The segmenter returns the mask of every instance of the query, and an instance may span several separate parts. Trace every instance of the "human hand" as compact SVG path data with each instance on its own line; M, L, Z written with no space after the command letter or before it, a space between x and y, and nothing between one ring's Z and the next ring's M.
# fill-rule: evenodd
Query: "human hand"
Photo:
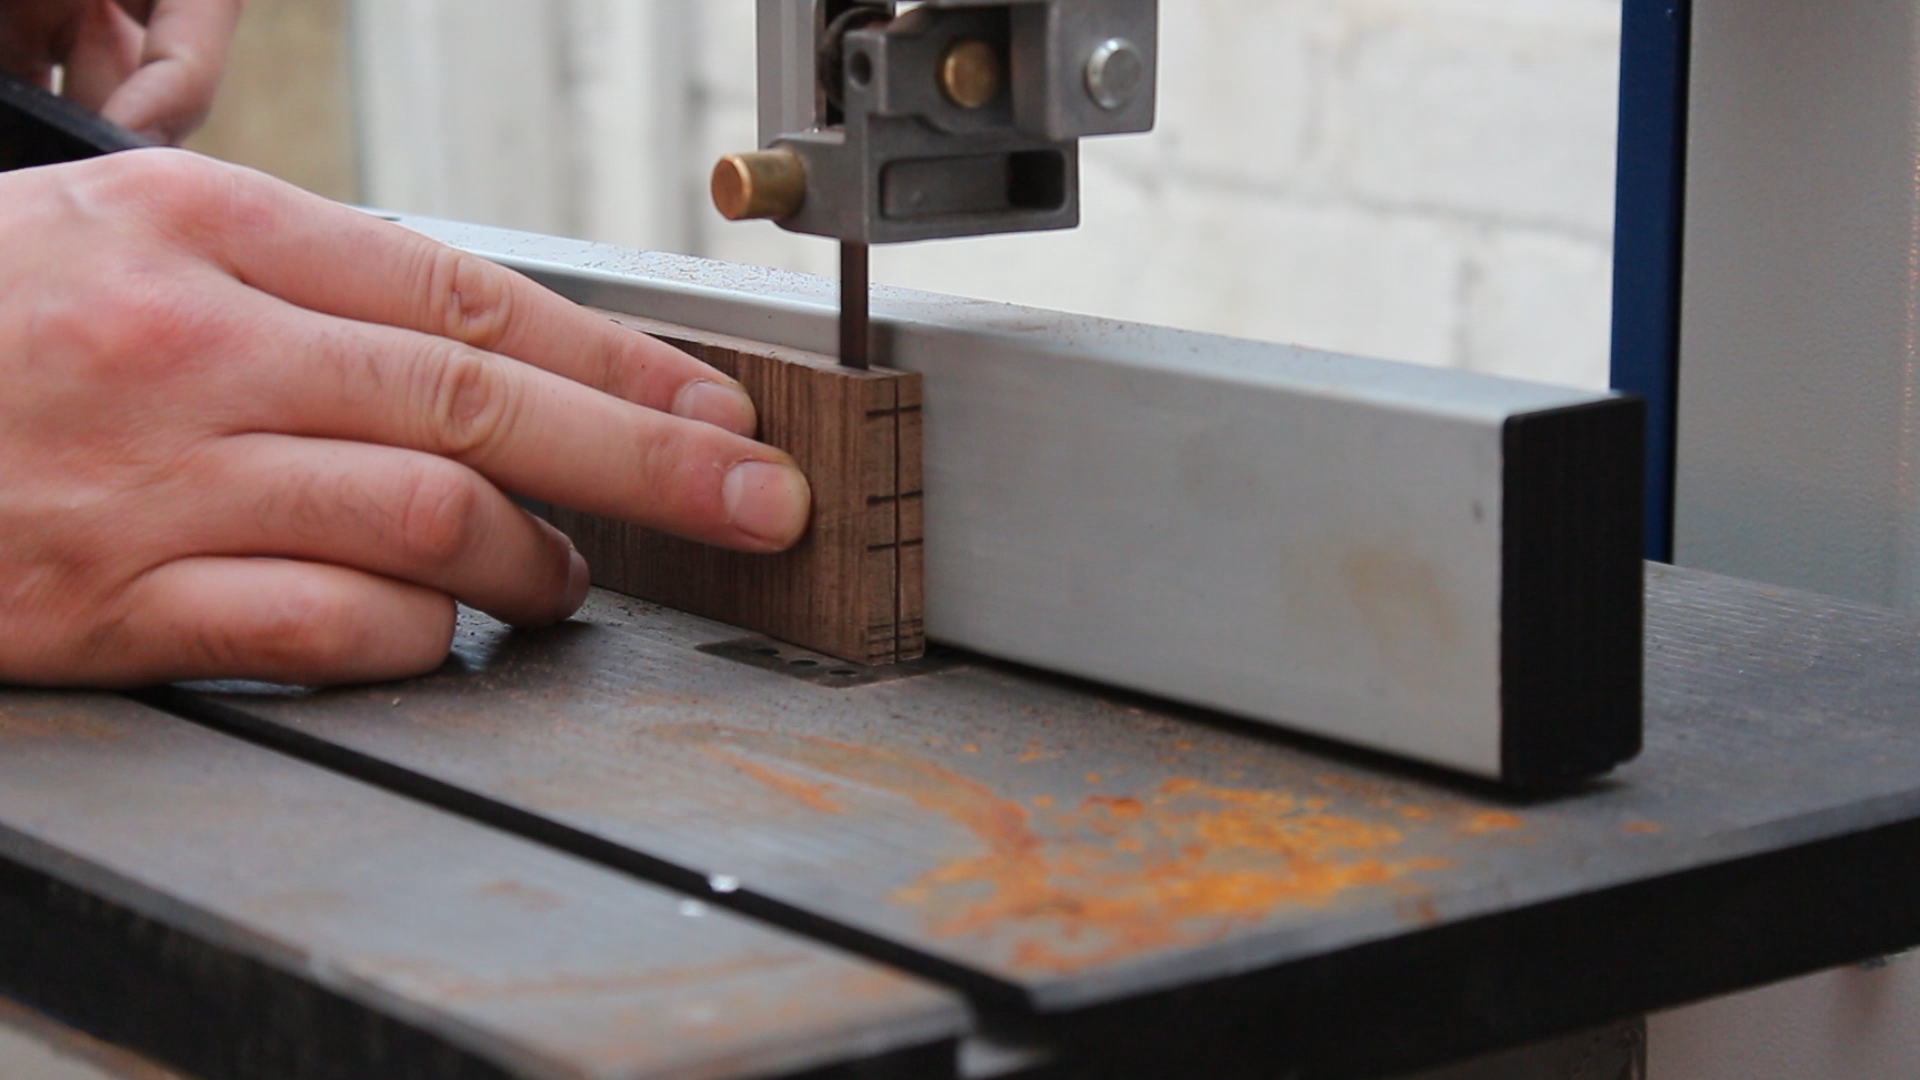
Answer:
M0 174L0 584L0 683L118 686L203 678L252 678L303 684L383 680L429 671L445 660L459 600L520 626L555 622L576 611L588 591L587 568L561 534L513 505L502 489L729 547L768 553L791 545L805 529L810 490L788 456L751 440L754 407L735 383L683 353L589 313L509 271L250 171L173 150L138 150L70 165Z
M54 66L63 67L63 95L159 143L176 144L201 124L212 106L243 0L0 0L0 67L50 88Z

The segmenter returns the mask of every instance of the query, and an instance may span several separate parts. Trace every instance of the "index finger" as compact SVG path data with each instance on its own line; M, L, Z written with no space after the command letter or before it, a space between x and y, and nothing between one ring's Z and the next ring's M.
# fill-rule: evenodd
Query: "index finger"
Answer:
M431 334L525 362L628 401L751 436L758 426L753 404L736 381L679 350L593 314L519 274L394 224L236 167L208 163L223 190L196 214L181 215L179 240L214 257L244 283L314 312Z

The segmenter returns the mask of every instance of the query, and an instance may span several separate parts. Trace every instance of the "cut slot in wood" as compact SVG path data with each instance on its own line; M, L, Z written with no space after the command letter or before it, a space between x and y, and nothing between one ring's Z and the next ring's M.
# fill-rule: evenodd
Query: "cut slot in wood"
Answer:
M593 568L595 585L739 626L839 658L870 665L917 659L925 650L920 376L913 373L845 368L828 356L607 312L613 321L670 342L741 382L760 412L760 440L792 454L812 486L814 499L810 530L794 549L776 556L742 554L688 542L646 528L556 507L551 520L570 536Z

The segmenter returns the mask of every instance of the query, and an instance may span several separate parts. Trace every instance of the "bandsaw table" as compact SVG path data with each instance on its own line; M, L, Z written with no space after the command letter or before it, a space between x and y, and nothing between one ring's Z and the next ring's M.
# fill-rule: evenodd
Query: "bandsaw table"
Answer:
M10 692L0 702L0 849L5 855L3 988L44 1010L208 1076L948 1076L971 1032L971 1075L1359 1076L1391 1074L1906 947L1920 940L1920 621L1690 571L1655 570L1649 579L1649 750L1615 777L1556 797L1518 801L1469 783L966 655L945 654L911 677L834 686L735 659L736 630L601 593L572 625L522 634L470 615L446 670L410 685L315 693L244 687L178 688L147 700Z

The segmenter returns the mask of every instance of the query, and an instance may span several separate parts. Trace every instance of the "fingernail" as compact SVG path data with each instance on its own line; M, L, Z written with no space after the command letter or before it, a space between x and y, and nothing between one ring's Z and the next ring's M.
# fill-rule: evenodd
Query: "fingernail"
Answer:
M756 410L749 396L738 387L703 380L693 382L683 387L676 396L672 409L674 415L716 426L740 435L752 436L757 426Z
M587 562L577 550L572 550L570 554L569 576L566 590L565 617L570 617L583 606L591 587L591 573Z
M811 492L805 477L795 467L766 461L747 461L736 465L728 472L723 484L723 502L730 524L753 537L782 550L799 540L806 527L810 510Z

